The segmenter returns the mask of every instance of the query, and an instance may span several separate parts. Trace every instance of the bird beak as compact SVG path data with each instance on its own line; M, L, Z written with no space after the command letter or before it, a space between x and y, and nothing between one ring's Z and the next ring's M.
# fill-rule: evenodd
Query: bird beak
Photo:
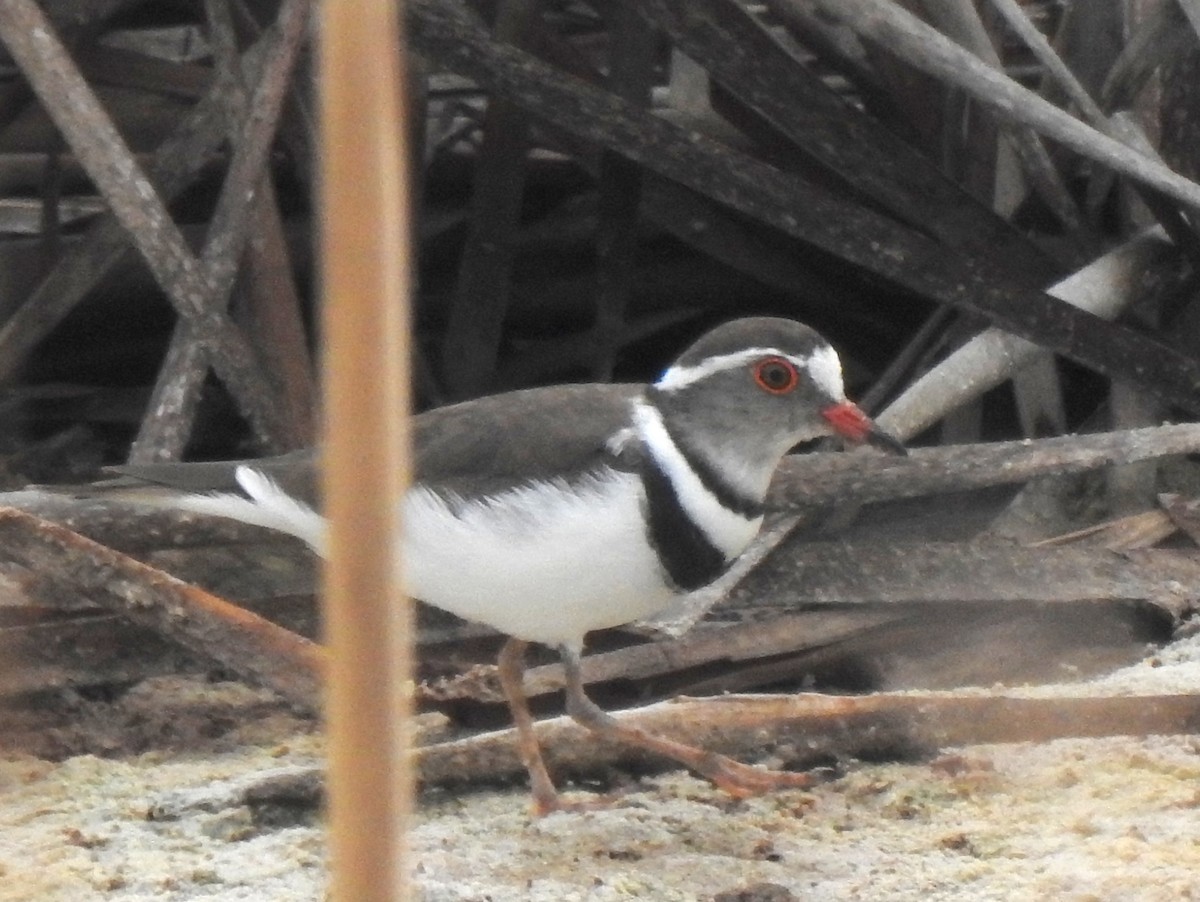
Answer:
M832 427L835 433L855 443L868 443L891 453L903 456L907 455L907 450L896 438L878 428L872 420L855 404L849 401L843 401L824 408L821 413Z

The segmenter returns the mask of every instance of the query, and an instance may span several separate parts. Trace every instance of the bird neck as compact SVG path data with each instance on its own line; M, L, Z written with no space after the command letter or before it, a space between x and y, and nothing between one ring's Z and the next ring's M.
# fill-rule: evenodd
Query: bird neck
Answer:
M633 405L634 426L644 450L642 474L649 538L673 584L683 590L692 590L715 580L752 540L762 522L762 495L749 495L728 481L724 472L674 437L658 407L644 398Z

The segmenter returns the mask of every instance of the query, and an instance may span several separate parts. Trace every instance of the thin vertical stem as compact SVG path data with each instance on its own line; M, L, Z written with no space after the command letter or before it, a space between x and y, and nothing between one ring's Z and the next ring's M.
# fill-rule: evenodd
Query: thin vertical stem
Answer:
M383 902L407 897L404 833L411 804L411 778L403 720L409 707L410 609L402 597L399 548L399 506L406 479L409 241L406 135L402 124L401 5L367 0L341 0L322 4L320 70L322 139L320 208L322 213L323 333L326 349L324 487L329 524L329 561L325 572L326 622L331 664L327 705L329 734L329 816L333 865L333 897L340 902Z

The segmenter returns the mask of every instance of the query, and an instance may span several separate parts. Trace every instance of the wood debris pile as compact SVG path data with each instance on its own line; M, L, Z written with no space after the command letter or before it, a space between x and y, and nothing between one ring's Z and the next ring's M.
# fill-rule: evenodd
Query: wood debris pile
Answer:
M749 313L789 315L813 324L843 350L851 390L887 429L915 446L908 460L821 451L789 459L776 478L765 540L726 578L659 622L595 635L586 678L607 705L774 689L876 694L657 704L631 715L735 753L753 742L800 766L853 755L907 754L943 743L1194 730L1193 697L1025 700L961 687L1075 679L1134 661L1190 624L1200 587L1197 517L1200 387L1196 212L1196 36L1193 3L902 3L880 0L413 1L406 6L416 90L410 102L420 187L414 367L418 407L560 379L646 379L688 340L718 320ZM5 464L0 531L0 694L11 699L217 666L317 711L322 667L313 562L295 544L248 529L93 499L16 490L26 481L83 482L104 462L276 452L312 442L318 417L312 350L312 88L305 74L311 0L147 4L133 0L5 0L0 9L0 455ZM484 630L425 612L418 697L462 734L504 723L487 662L497 641ZM430 782L506 773L514 759L503 735L433 745L422 766ZM595 774L618 752L574 743L569 726L546 725L549 754L563 769ZM528 690L546 712L555 711L558 668L532 668Z

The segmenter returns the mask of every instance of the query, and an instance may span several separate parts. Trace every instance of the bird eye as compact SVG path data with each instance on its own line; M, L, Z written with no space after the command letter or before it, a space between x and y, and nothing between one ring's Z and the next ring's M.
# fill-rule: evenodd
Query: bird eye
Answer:
M767 392L774 394L785 394L793 390L799 382L799 376L795 366L789 361L783 358L775 357L770 357L759 361L755 364L753 372L756 383Z

